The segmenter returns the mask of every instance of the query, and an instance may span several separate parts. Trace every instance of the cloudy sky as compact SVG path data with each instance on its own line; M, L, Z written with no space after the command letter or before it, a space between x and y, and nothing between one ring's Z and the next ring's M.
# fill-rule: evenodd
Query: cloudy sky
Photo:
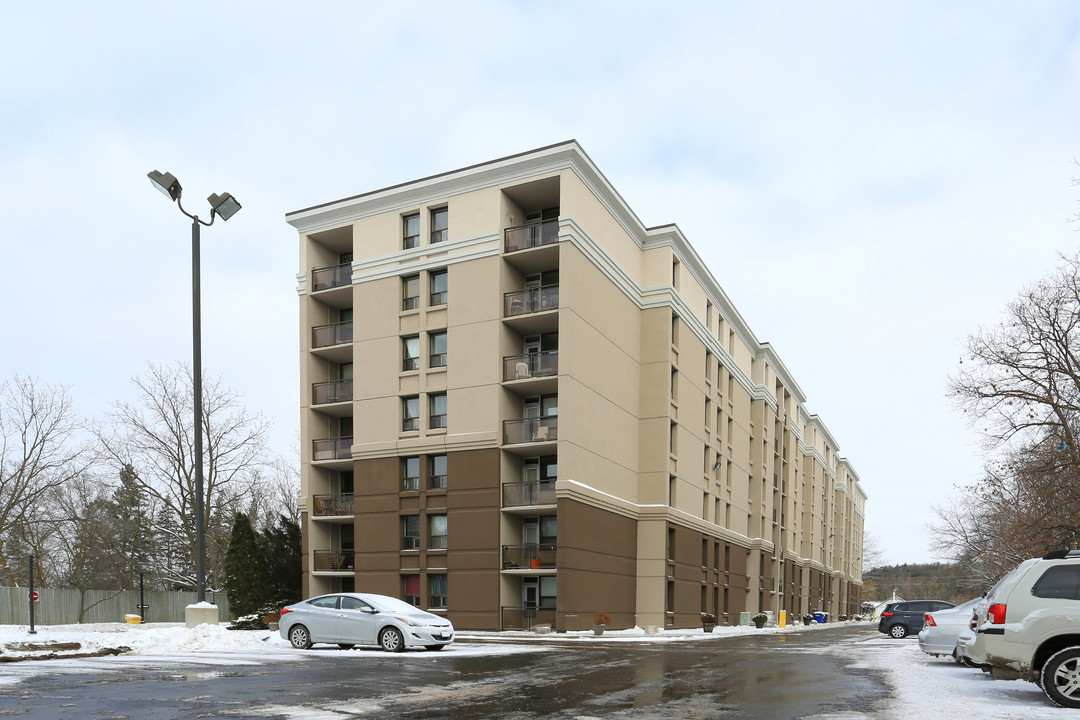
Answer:
M284 453L298 442L298 241L285 212L573 138L577 139L646 225L678 223L761 340L772 343L858 472L869 495L867 530L879 537L887 562L928 562L930 510L980 474L978 436L946 402L945 381L960 357L960 338L996 318L1020 288L1047 273L1080 239L1066 220L1077 207L1080 143L1080 5L1069 0L1038 2L504 2L71 2L0 4L0 210L5 220L0 252L0 380L20 374L70 386L81 415L99 418L112 401L132 397L131 381L147 364L190 359L190 235L188 222L145 179L151 169L173 172L183 183L188 210L208 216L207 194L231 191L244 206L239 215L202 233L204 365L274 421L274 444Z

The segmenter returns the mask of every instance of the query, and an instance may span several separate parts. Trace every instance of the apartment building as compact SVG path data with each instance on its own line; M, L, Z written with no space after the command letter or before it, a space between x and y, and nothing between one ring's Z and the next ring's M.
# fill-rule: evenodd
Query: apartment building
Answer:
M721 624L737 624L743 611L858 613L865 495L855 472L773 348L758 340L677 226L645 227L575 140L570 141L289 213L286 220L299 232L300 353L304 586L306 594L358 590L397 596L470 629L587 628L594 612L605 611L615 627L694 627L703 611L716 613Z

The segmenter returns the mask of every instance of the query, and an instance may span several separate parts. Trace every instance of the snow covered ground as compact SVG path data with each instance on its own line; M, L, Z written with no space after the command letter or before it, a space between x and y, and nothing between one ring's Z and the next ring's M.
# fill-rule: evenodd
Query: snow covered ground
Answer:
M118 670L137 664L180 662L208 665L207 673L214 674L214 666L249 665L276 662L303 662L305 658L325 654L341 657L340 649L296 651L274 631L228 631L224 625L202 625L191 630L180 624L135 625L112 623L92 625L38 626L36 635L28 635L26 626L0 626L0 659L27 658L25 662L0 662L0 686L14 684L33 674ZM878 717L882 720L933 720L967 717L983 720L1055 720L1080 716L1079 712L1054 707L1034 684L993 678L982 673L921 652L915 639L895 640L876 634L833 645L832 651L849 659L849 667L881 670L896 695ZM584 643L721 643L727 638L746 634L812 632L831 625L785 628L719 627L710 635L698 630L663 631L650 636L642 630L610 631L597 638L591 632L541 635L523 632L483 633L464 632L440 654L485 655L533 652L547 644L575 639ZM100 657L78 657L120 646L132 649L120 655ZM347 652L387 657L385 653L375 649L355 649ZM54 653L60 658L44 661L29 661L30 656ZM411 652L400 655L403 660L428 653Z

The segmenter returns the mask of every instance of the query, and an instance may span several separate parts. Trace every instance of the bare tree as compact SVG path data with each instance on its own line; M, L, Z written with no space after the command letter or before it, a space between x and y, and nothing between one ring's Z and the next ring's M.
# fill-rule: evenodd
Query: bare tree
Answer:
M152 523L162 545L154 564L170 583L184 587L194 587L195 523L202 522L206 539L206 569L209 586L219 588L231 521L238 509L247 505L264 469L267 457L266 439L269 423L260 415L249 415L237 392L223 385L219 378L203 380L204 486L204 517L195 519L195 467L191 370L185 363L167 367L150 364L144 374L132 380L139 392L138 401L116 403L108 414L111 431L98 433L107 457L119 467L128 466L136 469L134 483L148 495L157 511Z
M63 386L41 386L35 378L17 376L12 380L0 384L0 569L9 585L19 585L12 561L11 546L35 551L45 537L32 526L41 519L40 505L50 491L79 476L87 466L88 451L85 445L77 443L77 433L83 426L75 417L68 389Z

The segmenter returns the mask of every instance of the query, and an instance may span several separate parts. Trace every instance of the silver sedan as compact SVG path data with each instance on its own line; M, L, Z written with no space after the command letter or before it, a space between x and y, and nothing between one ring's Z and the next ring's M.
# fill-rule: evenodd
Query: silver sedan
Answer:
M950 656L959 661L963 659L956 653L958 634L969 626L975 606L982 598L978 597L952 608L926 613L923 627L918 636L920 648L923 652L937 656Z
M357 645L377 645L387 651L396 652L413 647L422 647L431 650L440 650L454 639L454 628L447 618L426 612L395 598L370 593L338 593L315 597L283 608L279 626L280 635L298 649L306 649L317 643L331 643L347 649Z

